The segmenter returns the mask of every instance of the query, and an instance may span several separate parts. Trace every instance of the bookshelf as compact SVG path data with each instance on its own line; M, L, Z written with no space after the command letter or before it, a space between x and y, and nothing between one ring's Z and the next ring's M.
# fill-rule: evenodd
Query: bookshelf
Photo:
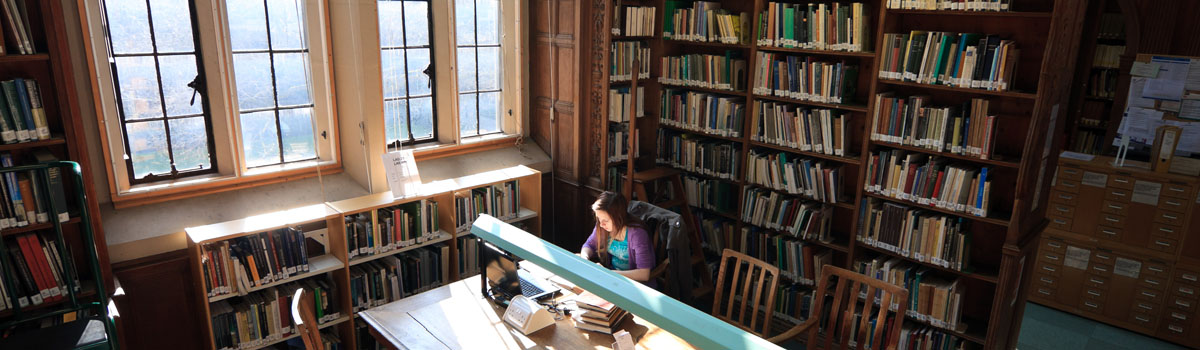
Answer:
M1012 347L1020 320L1021 278L1029 269L1033 235L1044 222L1048 187L1057 155L1055 134L1065 120L1070 80L1075 61L1055 58L1074 57L1082 25L1071 18L1083 18L1085 2L1074 0L1039 1L1012 0L1009 11L924 10L888 8L889 0L864 1L866 43L854 51L846 46L793 45L785 48L773 42L758 42L764 37L758 17L771 6L769 1L718 1L720 8L735 14L745 11L751 19L750 40L737 43L684 41L664 38L663 27L672 10L695 5L694 1L644 0L630 3L656 7L658 31L654 38L641 38L651 49L651 78L646 83L645 120L637 120L641 148L634 165L640 170L650 166L648 158L659 160L658 165L684 168L684 176L699 187L722 182L733 195L711 192L716 200L733 203L733 212L712 211L707 204L693 205L706 252L715 253L723 247L748 251L775 264L763 250L776 248L768 237L813 245L814 255L829 254L833 265L852 268L857 262L893 259L926 270L935 277L958 281L962 299L963 324L947 326L913 314L907 319L915 325L925 325L984 348ZM909 33L913 30L990 34L1013 41L1020 52L1012 62L1006 89L972 88L881 78L885 33ZM821 204L830 210L828 239L814 239L748 223L746 193L769 188L748 180L751 154L786 154L789 159L809 160L840 169L840 178L832 190L837 202ZM989 157L872 139L873 121L880 93L892 93L894 97L926 96L931 106L955 106L976 99L989 100L987 114L995 117ZM884 151L904 152L976 169L987 167L991 184L986 215L865 190L874 154ZM966 223L971 239L966 270L953 269L859 238L866 229L866 203L891 204ZM856 90L838 101L756 88L756 73L761 53L857 67ZM757 138L758 121L770 104L811 111L826 110L844 120L840 155ZM662 97L675 90L733 98L745 104L740 136L666 121ZM710 86L683 86L662 81L662 58L693 54L725 55L732 51L747 61L742 90L715 89ZM679 136L697 143L732 144L740 147L735 174L727 178L701 169L677 165L677 155L663 156L664 138L673 139ZM582 66L610 66L609 44L623 39L596 32ZM608 74L593 74L600 84L584 84L594 104L607 107ZM613 175L614 164L597 159L605 189L614 189L623 179ZM584 125L604 128L594 135L604 135L615 123L585 121ZM610 21L612 13L592 13L590 19ZM600 0L596 8L613 8L615 2ZM834 1L789 1L833 6ZM810 199L777 191L782 199ZM780 317L775 321L784 324L795 317ZM588 118L604 118L593 112ZM849 7L849 1L835 3Z
M1087 19L1084 24L1085 29L1081 41L1075 80L1084 82L1075 86L1072 92L1071 111L1068 123L1068 138L1063 148L1080 153L1093 154L1102 154L1109 147L1105 142L1108 129L1115 126L1109 120L1113 116L1116 87L1120 74L1121 56L1125 55L1125 20L1117 1L1096 1L1089 5Z
M523 225L530 232L540 235L541 191L541 173L522 165L458 178L430 182L422 185L421 194L398 199L385 192L340 201L312 205L253 216L209 225L187 228L189 254L197 293L206 296L198 310L203 311L205 349L217 349L212 320L219 303L239 303L262 298L244 296L270 291L273 287L302 285L308 281L324 280L332 291L337 314L319 322L320 329L336 334L346 348L359 348L358 342L372 342L355 315L358 311L392 301L361 296L355 284L367 270L373 273L388 266L394 256L399 261L429 251L442 260L430 267L441 270L430 284L405 288L403 294L389 297L397 300L468 276L459 274L460 250L472 251L467 247L458 247L460 239L471 234L454 229L474 220L459 221L456 198L508 183L515 184L512 191L518 201L516 208L503 221ZM288 229L300 230L306 238L307 271L298 271L285 278L278 278L230 293L210 295L205 246L218 247L244 237L258 237L262 233ZM396 215L416 213L420 208L429 208L418 215L431 221L413 221L431 224L414 230L385 230ZM246 346L251 349L263 348L295 338L296 334L280 334ZM370 233L361 229L371 227ZM356 300L367 301L356 305ZM381 237L386 232L392 236ZM403 271L406 265L396 269ZM397 277L408 275L402 272Z
M91 222L82 222L72 199L68 208L69 218L62 222L64 240L73 258L76 275L85 275L94 264L98 264L108 291L113 291L111 268L98 204L96 199L83 128L72 72L64 12L61 1L23 1L25 19L29 41L32 45L32 54L22 54L9 32L9 21L5 19L4 54L0 56L0 82L19 78L35 82L40 93L36 94L41 100L48 136L25 141L0 144L0 154L11 155L14 165L36 164L35 154L48 153L58 160L78 162L83 170L83 193L78 193L70 179L63 183L66 199L84 195ZM10 226L0 230L0 238L14 241L16 236L32 233L45 233L54 231L52 223L48 222L32 222L24 226ZM93 229L98 261L91 261L84 252L81 225L90 225ZM59 300L22 308L23 317L31 316L30 312L52 308L59 305ZM85 283L80 294L87 301L94 297L96 288ZM13 310L0 310L0 323L12 321Z

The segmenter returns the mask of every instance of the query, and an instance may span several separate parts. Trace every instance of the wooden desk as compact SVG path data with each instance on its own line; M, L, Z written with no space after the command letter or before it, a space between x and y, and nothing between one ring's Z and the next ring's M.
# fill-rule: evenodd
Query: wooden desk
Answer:
M501 320L504 310L480 296L480 277L476 275L423 293L359 313L361 319L371 327L371 333L379 343L398 349L577 349L610 348L614 341L611 335L575 329L573 319L565 317L554 324L527 336L510 327ZM694 349L688 343L634 315L626 318L621 327L632 334L640 349ZM564 289L564 294L557 299L561 301L571 299L576 295Z

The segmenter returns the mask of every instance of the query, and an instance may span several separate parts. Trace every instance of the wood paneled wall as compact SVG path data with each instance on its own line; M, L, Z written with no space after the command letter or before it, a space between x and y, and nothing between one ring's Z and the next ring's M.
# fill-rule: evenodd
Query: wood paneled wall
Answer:
M145 350L170 349L175 350L202 349L202 322L193 307L200 303L191 282L200 280L193 277L185 249L114 264L113 271L126 295L113 298L121 315L120 319L123 336L121 343L122 349Z

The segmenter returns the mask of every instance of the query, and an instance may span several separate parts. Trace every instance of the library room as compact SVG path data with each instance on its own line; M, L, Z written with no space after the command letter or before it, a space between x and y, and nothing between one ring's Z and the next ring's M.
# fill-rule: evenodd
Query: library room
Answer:
M1200 350L1200 74L1200 0L0 0L0 350L764 349L1005 350Z

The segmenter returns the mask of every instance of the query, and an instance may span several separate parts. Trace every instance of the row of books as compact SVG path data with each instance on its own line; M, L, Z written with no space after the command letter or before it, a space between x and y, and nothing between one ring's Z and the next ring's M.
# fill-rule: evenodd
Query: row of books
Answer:
M70 251L60 251L55 239L51 237L49 232L36 232L11 236L6 243L10 260L0 262L0 271L8 271L12 274L0 274L0 311L19 307L23 308L44 303L64 300L69 294L67 282L72 281L75 291L79 293L79 282L75 272L65 268L63 255L69 256ZM9 276L13 279L8 281L4 279Z
M932 269L921 267L894 257L881 257L873 260L856 260L853 267L856 272L890 283L902 286L909 291L907 316L933 325L937 327L962 331L964 327L960 327L962 310L961 305L964 287L960 284L958 279L948 279L936 275ZM878 298L872 295L867 298Z
M727 246L726 242L729 237L733 237L737 223L724 217L703 212L698 212L693 215L696 219L701 236L701 247L714 254L719 255Z
M746 160L748 164L746 182L753 184L826 203L837 203L841 193L841 167L837 165L830 165L822 162L796 156L785 152L766 151L751 149Z
M518 181L514 180L497 185L486 186L454 193L455 198L456 222L461 224L455 230L460 232L467 231L479 214L487 214L502 220L509 220L517 217L520 209L520 186Z
M734 91L745 91L746 72L748 63L741 55L739 51L727 50L724 55L704 54L687 54L679 56L665 56L661 58L661 74L658 80L664 84Z
M207 244L202 247L202 266L208 298L229 294L245 295L250 289L277 281L281 281L309 271L309 253L305 246L304 231L290 227L233 238L219 242Z
M376 221L372 221L371 213L367 212L349 215L344 218L345 224L346 242L350 259L384 253L410 246L421 244L428 240L436 237L439 231L437 212L437 202L423 199L386 208L377 209Z
M948 350L962 350L973 349L974 345L968 341L934 327L922 326L915 326L911 324L906 324L901 328L900 337L900 349L923 350L945 349Z
M758 52L753 91L757 95L775 96L826 103L852 103L858 80L858 66L848 64L844 62L828 62L814 61L813 57L788 55L769 52Z
M645 46L642 42L634 41L612 41L610 72L610 81L615 82L631 81L635 62L638 64L638 79L646 79L650 77L650 48Z
M1118 13L1106 13L1102 14L1098 31L1098 39L1112 39L1123 40L1125 37L1125 25L1124 14Z
M688 175L683 177L687 201L690 206L732 215L737 212L737 185L729 182L720 180L703 178Z
M619 193L623 193L623 189L625 180L626 168L623 166L608 166L606 175L607 179L605 190Z
M615 6L613 22L614 27L612 33L614 35L621 35L634 37L647 36L654 36L654 23L656 8L651 6L622 6Z
M475 236L457 237L457 242L458 256L457 254L458 272L459 278L466 278L480 273L478 257L478 245Z
M794 324L800 324L804 322L812 312L813 289L811 285L796 283L785 283L782 280L777 289L776 296L776 303L774 313L777 318L781 318Z
M931 106L930 96L894 97L890 92L876 95L877 102L872 118L871 140L920 147L934 151L950 153L984 159L991 158L995 147L998 130L996 126L997 116L988 114L989 100L976 98L959 106Z
M1126 48L1124 45L1106 45L1101 44L1096 45L1092 64L1092 67L1099 68L1106 68L1117 69L1120 65L1120 56L1125 52Z
M739 162L741 146L736 143L695 137L691 134L684 134L658 129L658 153L657 162L687 171L724 179L737 179L740 166Z
M449 245L442 243L432 246L419 248L350 267L350 296L354 313L386 304L439 286L449 277Z
M663 35L664 39L703 42L718 42L728 44L749 44L751 35L750 18L748 12L733 13L722 8L720 2L710 1L668 0L665 3L665 13Z
M990 198L991 180L988 176L989 168L969 165L954 164L942 158L898 150L883 150L871 154L864 189L868 192L903 200L983 217L987 216Z
M766 9L760 13L758 18L759 34L757 41L758 46L767 46L821 50L860 52L870 48L870 38L873 34L868 24L870 23L869 7L859 2L847 4L835 3L830 4L822 3L791 3L769 2Z
M829 241L833 212L831 208L820 203L791 198L776 192L758 188L745 191L742 207L742 220L747 223L761 227L787 233L794 237L807 240Z
M342 317L337 301L336 290L326 276L322 276L270 288L230 300L223 300L212 304L212 323L215 347L220 350L233 350L261 346L279 341L295 333L295 329L291 311L292 301L296 290L302 288L313 297L314 307L318 325L334 321Z
M787 104L756 100L754 103L759 114L755 122L755 131L751 138L755 141L797 149L801 151L840 156L848 156L845 145L847 138L846 113L835 110L803 107Z
M40 171L12 172L0 174L0 229L28 226L32 224L47 223L54 219L64 223L70 219L61 168L49 168L44 176ZM32 164L56 162L56 157L47 150L37 149L30 154L27 163ZM16 166L16 162L11 152L0 153L0 166L7 167Z
M971 238L969 221L962 218L940 215L934 212L913 208L872 198L863 200L862 228L858 240L870 246L886 250L911 259L960 271L969 270Z
M36 54L37 51L33 43L33 35L28 14L27 0L2 0L0 4L3 14L2 26L4 34L2 40L0 40L0 55L9 54L16 54L27 55ZM35 7L39 4L39 1L32 1ZM10 47L15 47L17 50L11 50ZM6 40L9 45L4 45Z
M608 143L606 153L608 162L616 162L629 159L630 149L629 135L626 127L620 128L610 128L608 131ZM636 153L640 148L640 143L637 139L638 134L640 134L640 130L634 129L635 137L632 149Z
M635 110L633 116L639 118L645 116L645 97L645 86L638 86L636 92L636 96L631 95L631 89L627 87L609 88L609 107L608 120L612 122L628 122L631 118L631 104L636 103Z
M1118 77L1121 71L1114 69L1092 69L1089 72L1085 95L1089 97L1111 99L1115 96L1115 90L1118 84Z
M779 268L781 275L795 282L806 285L813 285L820 275L823 267L832 263L832 252L810 243L803 242L783 235L773 234L755 227L743 227L739 240L739 252L754 257Z
M886 5L889 9L935 10L983 11L1002 12L1010 10L1010 6L1011 0L887 0Z
M51 135L44 108L40 89L35 79L27 79L17 78L0 82L0 88L3 96L0 96L0 138L6 144L36 141L49 139Z
M1070 150L1077 152L1091 154L1099 154L1102 149L1105 145L1103 141L1105 137L1103 133L1095 131L1085 130L1078 130L1072 140L1072 144Z
M884 37L879 76L883 79L909 81L918 83L1000 91L1010 90L1014 84L1013 79L1019 58L1019 49L1014 41L1001 39L998 35L983 35L975 33L962 33L914 30L909 33L886 33Z
M734 138L740 137L743 129L743 117L746 112L745 105L740 98L728 97L716 94L695 92L686 90L666 88L661 96L661 106L660 123L678 128L699 132Z

